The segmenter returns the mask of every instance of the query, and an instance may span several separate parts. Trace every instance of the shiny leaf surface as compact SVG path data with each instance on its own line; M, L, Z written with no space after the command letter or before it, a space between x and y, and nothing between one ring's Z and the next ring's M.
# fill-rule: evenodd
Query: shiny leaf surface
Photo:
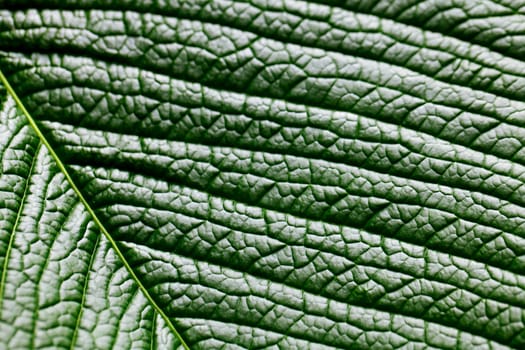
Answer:
M0 348L98 349L512 349L525 347L525 1L454 1L252 0L138 1L124 0L0 0L0 68L6 78L0 93Z

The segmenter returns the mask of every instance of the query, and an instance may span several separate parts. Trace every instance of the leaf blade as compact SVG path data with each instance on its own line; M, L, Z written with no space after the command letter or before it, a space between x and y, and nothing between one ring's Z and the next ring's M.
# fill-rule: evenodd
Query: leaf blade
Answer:
M147 291L195 347L321 347L320 341L329 347L396 348L405 346L451 348L520 346L525 341L523 329L524 181L522 62L485 47L415 27L352 12L341 7L293 1L290 5L211 1L216 8L197 4L197 12L179 2L145 8L124 2L126 10L69 1L68 10L48 9L17 13L18 19L3 21L10 28L0 34L7 52L1 57L28 106L62 158L92 209L108 227L107 234ZM394 42L399 51L377 51L373 43ZM351 34L359 43L342 43L337 30ZM382 24L378 29L359 27L366 18ZM442 66L430 66L428 52L439 55ZM242 22L244 13L267 20ZM294 23L298 24L280 31L273 23ZM342 14L357 21L345 29ZM231 10L229 24L218 9ZM294 300L278 299L279 293Z

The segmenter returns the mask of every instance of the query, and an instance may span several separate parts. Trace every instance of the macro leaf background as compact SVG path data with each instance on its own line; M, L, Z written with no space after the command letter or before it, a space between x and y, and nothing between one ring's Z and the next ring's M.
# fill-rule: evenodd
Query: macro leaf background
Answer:
M520 0L406 0L394 1L312 0L197 0L193 1L69 0L0 0L0 167L0 349L524 349L525 342L525 2Z

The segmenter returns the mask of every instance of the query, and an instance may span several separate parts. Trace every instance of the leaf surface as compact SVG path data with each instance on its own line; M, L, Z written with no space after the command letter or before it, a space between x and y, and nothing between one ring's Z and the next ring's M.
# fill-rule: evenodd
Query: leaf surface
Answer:
M523 58L523 6L506 1L336 1L247 1L213 0L155 2L74 0L0 1L0 67L7 78L1 91L0 145L0 348L261 349L519 349L525 347L525 69Z

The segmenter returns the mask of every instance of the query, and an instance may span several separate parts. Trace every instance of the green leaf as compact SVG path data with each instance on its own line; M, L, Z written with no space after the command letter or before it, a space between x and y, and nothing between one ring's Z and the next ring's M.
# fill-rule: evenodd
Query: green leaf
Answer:
M0 6L0 194L0 349L258 349L524 349L525 343L525 2L502 1L204 0L187 1L75 0L2 0Z

